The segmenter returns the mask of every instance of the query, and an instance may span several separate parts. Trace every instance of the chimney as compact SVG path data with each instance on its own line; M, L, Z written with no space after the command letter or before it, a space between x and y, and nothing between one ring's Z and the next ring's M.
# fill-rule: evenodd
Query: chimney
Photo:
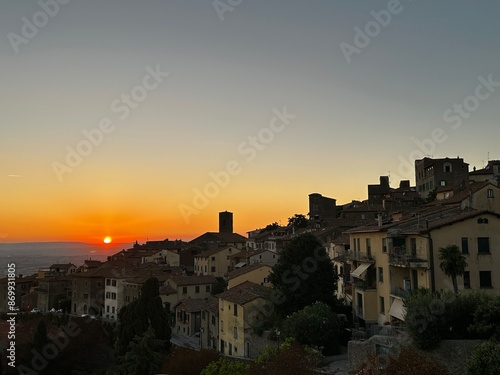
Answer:
M233 213L231 212L226 211L222 212L219 212L219 233L233 233Z

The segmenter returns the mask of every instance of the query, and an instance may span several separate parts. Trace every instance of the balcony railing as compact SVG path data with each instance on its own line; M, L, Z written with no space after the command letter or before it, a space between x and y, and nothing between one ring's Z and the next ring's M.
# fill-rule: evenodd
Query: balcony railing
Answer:
M399 297L403 299L406 298L411 295L412 291L410 288L404 289L405 288L395 287L391 287L391 294L395 296Z
M389 264L395 266L405 267L420 268L428 268L429 263L427 259L423 259L416 254L409 254L389 253Z
M348 250L346 256L347 260L354 260L366 262L375 262L375 258L374 257L371 253L367 253L358 251Z

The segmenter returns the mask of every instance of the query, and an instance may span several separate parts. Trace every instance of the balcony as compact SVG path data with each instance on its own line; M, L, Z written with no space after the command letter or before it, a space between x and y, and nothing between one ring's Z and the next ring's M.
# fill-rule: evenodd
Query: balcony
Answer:
M375 263L375 259L371 253L366 253L358 251L348 250L346 255L346 259L358 261L365 262Z
M415 253L413 254L389 253L389 265L400 267L423 268L429 268L429 261L420 257Z
M412 292L413 291L409 288L391 287L391 291L390 294L396 297L398 297L402 299L404 299L410 296Z

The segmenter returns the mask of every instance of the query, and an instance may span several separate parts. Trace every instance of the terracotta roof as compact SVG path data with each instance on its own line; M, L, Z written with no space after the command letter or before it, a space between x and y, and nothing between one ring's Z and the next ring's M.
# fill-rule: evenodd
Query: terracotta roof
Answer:
M270 295L270 289L260 285L253 283L249 281L246 281L217 295L221 299L241 305L245 304L259 298L268 299Z
M200 285L205 284L216 284L217 282L216 278L214 276L206 275L194 275L190 276L174 276L169 279L178 286Z
M184 310L188 312L193 313L199 312L205 308L207 301L207 299L182 299L184 300L180 300L175 306L176 311L177 309Z
M209 297L203 309L204 310L206 310L216 315L217 316L219 316L219 299L215 297Z
M170 295L175 294L178 292L170 286L168 285L161 285L159 289L159 294L162 295Z
M500 218L500 214L489 211L481 210L483 211L471 210L473 211L468 211L446 218L429 223L429 228L426 228L425 232L440 228L440 227L451 224L478 216L487 214L495 216L495 217Z
M227 277L229 280L240 276L263 267L268 267L271 271L272 267L267 264L261 263L252 263L254 264L247 265L240 268L232 271L227 274Z

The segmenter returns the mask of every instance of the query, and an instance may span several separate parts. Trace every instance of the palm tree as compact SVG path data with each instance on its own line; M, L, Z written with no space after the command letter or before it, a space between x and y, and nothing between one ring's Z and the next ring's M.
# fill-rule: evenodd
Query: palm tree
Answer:
M455 294L458 294L457 276L460 276L464 274L464 271L467 266L466 258L462 254L458 246L454 245L449 245L439 249L439 260L441 261L440 266L441 270L448 276L451 277L454 291Z

